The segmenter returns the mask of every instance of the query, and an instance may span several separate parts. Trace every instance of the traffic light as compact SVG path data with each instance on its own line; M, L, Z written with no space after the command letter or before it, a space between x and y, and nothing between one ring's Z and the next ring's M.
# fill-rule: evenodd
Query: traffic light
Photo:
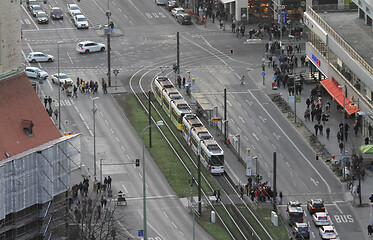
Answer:
M319 154L316 154L316 160L319 160Z
M265 71L265 64L262 64L262 70Z
M231 55L232 54L234 53L234 49L232 47L230 51L231 51Z
M135 166L138 167L140 166L140 161L141 160L137 159L135 161Z
M173 69L175 73L178 71L178 68L177 64L173 64Z

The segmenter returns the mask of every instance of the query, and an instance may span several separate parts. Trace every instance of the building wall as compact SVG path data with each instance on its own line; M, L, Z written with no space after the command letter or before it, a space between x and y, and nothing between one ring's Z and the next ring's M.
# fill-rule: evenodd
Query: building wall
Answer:
M22 68L21 42L21 31L20 12L21 14L20 0L1 0L0 15L0 74L18 68Z

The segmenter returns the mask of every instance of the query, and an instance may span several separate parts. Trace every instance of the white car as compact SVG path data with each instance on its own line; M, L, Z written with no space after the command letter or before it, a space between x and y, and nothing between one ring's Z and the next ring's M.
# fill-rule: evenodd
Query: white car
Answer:
M186 12L185 11L183 8L175 8L171 10L172 15L175 17L176 17L181 14Z
M101 52L105 51L105 44L93 42L91 41L82 41L84 42L79 42L76 48L77 51L81 53L87 53L101 51Z
M58 73L54 73L56 74L53 74L51 78L53 83L57 83L56 84L60 83L60 79L62 84L63 84L67 83L69 86L73 85L73 80L67 76L67 75L63 73L59 73L59 76Z
M73 13L79 11L80 13L80 11L79 7L75 4L67 4L68 13L73 17Z
M38 73L40 78L45 79L48 77L48 73L44 71L39 68L35 67L26 67L25 70L26 75L30 78L38 78Z
M338 235L334 227L335 226L322 226L319 228L319 232L322 239L335 239Z
M318 212L316 213L312 216L313 220L313 221L317 227L318 226L328 225L332 224L330 222L330 218L328 214L324 212Z
M84 15L76 15L74 18L74 22L75 26L79 29L86 28L88 29L88 23Z
M28 55L27 59L28 61L33 63L38 62L50 62L54 61L54 57L52 55L41 53L43 52L32 52Z
M83 15L80 11L79 9L79 11L75 11L72 13L72 17L74 20L75 16L79 15Z

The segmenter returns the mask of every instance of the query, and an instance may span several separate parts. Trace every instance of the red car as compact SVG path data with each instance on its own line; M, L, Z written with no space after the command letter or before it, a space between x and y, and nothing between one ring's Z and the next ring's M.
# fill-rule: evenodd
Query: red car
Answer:
M63 13L61 9L62 8L56 7L54 7L51 9L50 16L53 20L58 19L63 20Z

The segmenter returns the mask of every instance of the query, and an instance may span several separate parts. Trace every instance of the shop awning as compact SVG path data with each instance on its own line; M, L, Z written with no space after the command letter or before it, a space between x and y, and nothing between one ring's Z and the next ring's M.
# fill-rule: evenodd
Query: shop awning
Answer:
M350 115L359 111L358 107L356 103L352 102L346 97L344 96L343 92L343 88L340 88L337 82L333 82L333 81L327 78L327 79L320 81L321 84L327 91L341 106L345 108L346 112Z

